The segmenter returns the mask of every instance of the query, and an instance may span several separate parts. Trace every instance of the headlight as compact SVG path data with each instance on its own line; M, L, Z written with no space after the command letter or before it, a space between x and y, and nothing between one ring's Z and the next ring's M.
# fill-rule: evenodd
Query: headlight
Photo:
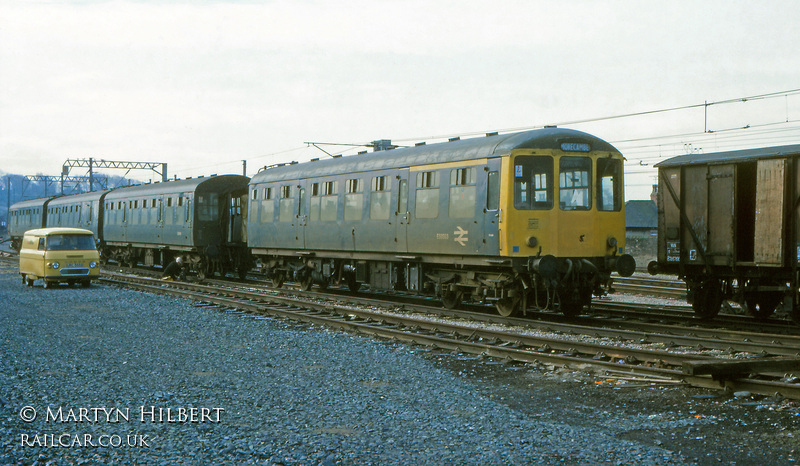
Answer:
M52 268L54 269L58 269L60 265L59 264L58 262L53 262L51 265Z
M90 268L95 268L97 267L97 263L95 261L91 261L89 265Z

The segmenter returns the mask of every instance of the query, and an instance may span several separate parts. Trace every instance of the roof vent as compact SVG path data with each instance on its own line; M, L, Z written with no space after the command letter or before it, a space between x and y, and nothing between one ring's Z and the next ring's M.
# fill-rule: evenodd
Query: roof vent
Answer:
M460 137L452 137L454 138L449 138L448 141L449 142L459 141L460 139Z
M557 128L557 125L545 125L544 128L546 129L550 129Z
M360 151L356 154L359 155L367 154L367 151Z
M486 133L486 137L497 136L499 133L495 131L496 132L490 132Z
M310 159L310 162L314 162L319 161L319 158L314 158Z
M416 145L414 146L422 146L426 145L426 142L419 142L414 144Z

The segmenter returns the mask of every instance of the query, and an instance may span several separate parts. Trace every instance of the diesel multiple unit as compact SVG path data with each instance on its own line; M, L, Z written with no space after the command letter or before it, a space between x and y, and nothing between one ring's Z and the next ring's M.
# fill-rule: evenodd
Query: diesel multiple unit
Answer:
M632 257L625 253L623 156L610 144L586 133L558 128L545 129L468 139L265 168L252 178L232 175L151 184L100 192L21 202L12 206L10 221L12 237L28 229L68 222L96 233L104 259L128 263L163 264L176 255L185 256L201 275L234 271L243 276L255 258L275 286L292 279L305 287L345 284L355 291L364 283L374 289L399 290L439 297L448 308L467 300L493 303L501 314L508 315L530 309L553 309L574 315L610 288L612 271L628 277L636 268Z

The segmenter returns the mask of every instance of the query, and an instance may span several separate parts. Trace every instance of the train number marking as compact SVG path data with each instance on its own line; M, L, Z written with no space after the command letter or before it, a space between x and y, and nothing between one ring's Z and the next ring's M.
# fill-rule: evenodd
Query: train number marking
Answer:
M458 226L455 232L453 232L454 236L454 241L458 242L462 246L466 246L468 239L468 230L464 230L462 227Z

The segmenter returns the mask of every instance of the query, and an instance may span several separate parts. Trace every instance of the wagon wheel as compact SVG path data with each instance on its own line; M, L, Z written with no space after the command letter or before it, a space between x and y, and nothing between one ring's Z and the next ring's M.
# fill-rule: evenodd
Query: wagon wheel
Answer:
M702 320L709 320L717 316L721 307L723 299L720 283L717 279L708 279L701 284L694 288L694 297L692 305L696 317Z
M442 298L441 298L443 306L447 309L454 309L458 307L462 302L463 294L461 291L447 291L442 294Z
M313 283L312 277L310 273L302 277L300 281L300 287L302 291L310 291L312 287Z
M783 292L766 292L751 296L745 295L745 307L748 313L754 317L757 321L765 321L772 315L783 298Z

